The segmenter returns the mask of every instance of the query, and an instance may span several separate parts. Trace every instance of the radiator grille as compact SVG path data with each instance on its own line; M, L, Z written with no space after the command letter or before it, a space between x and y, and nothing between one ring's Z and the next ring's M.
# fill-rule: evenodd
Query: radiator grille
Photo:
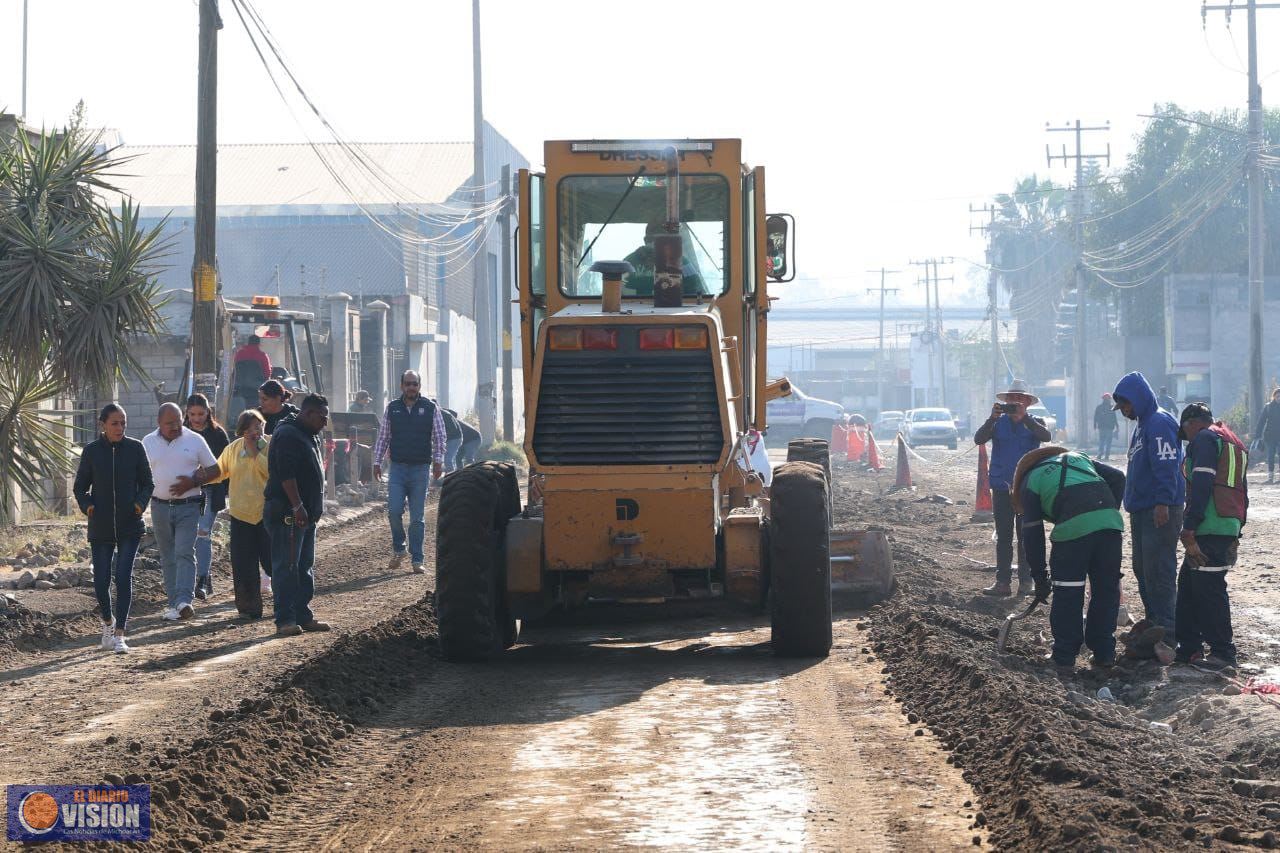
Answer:
M546 352L532 446L542 465L592 465L710 464L716 462L723 448L718 395L709 351L693 352L576 353Z

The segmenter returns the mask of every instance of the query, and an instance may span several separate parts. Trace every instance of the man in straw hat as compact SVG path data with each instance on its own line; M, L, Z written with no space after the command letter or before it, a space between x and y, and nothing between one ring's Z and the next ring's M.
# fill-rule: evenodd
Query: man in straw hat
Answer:
M1050 658L1061 674L1071 674L1082 643L1091 648L1093 666L1108 667L1115 662L1115 631L1119 606L1123 522L1119 509L1125 489L1125 474L1110 466L1059 446L1045 446L1024 455L1015 470L1011 500L1021 520L1021 534L1038 601L1046 601L1053 592L1050 620L1053 642ZM1051 576L1046 571L1045 521L1052 523L1052 552L1048 560ZM1087 617L1082 621L1086 579L1091 588Z
M985 595L1005 597L1012 595L1011 584L1015 514L1010 498L1010 489L1017 464L1023 456L1052 438L1043 420L1028 415L1026 408L1039 402L1038 396L1031 394L1025 381L1015 378L1008 391L996 394L998 402L994 404L987 420L979 427L974 436L975 445L991 442L989 481L997 537L996 548L996 577L993 585L982 590ZM1019 532L1019 579L1018 596L1031 592L1031 582Z

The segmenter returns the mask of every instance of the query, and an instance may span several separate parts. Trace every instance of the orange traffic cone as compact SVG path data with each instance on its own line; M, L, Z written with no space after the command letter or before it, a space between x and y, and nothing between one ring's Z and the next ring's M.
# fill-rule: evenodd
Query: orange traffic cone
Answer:
M988 475L989 471L988 458L986 446L983 444L979 446L979 456L974 511L971 517L972 522L985 522L993 520L993 509Z
M847 450L847 427L839 423L833 423L829 451L831 455Z
M908 457L909 453L902 435L900 433L897 438L897 460L895 484L890 491L913 489Z
M857 426L851 426L848 431L847 435L846 456L846 461L855 462L860 460L865 450L865 444L862 433L861 428Z
M868 460L867 464L869 469L879 472L883 467L880 457L877 443L872 432L869 431L867 436L868 442L867 456Z

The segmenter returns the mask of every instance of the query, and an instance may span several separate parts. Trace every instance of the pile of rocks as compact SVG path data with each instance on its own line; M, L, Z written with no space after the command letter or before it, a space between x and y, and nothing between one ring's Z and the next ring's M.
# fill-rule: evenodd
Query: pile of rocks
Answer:
M38 568L56 565L61 561L64 548L63 544L48 540L38 545L31 542L26 543L13 557L0 557L0 566L12 566L16 568ZM88 547L83 547L75 554L79 560L87 560L90 555Z
M7 588L19 590L34 589L41 590L66 589L83 585L92 585L93 581L92 567L87 565L62 566L53 570L39 569L35 572L29 570L23 571L20 575L5 582Z
M365 487L360 485L342 484L337 487L337 492L338 504L341 506L363 506L368 498L368 494L369 490Z

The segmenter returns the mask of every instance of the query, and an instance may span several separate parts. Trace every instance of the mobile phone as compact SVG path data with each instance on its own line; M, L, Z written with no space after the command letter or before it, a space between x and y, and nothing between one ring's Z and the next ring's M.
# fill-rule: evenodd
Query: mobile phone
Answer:
M1016 403L1001 403L1000 407L1003 412L1007 414L1015 413L1020 406Z

